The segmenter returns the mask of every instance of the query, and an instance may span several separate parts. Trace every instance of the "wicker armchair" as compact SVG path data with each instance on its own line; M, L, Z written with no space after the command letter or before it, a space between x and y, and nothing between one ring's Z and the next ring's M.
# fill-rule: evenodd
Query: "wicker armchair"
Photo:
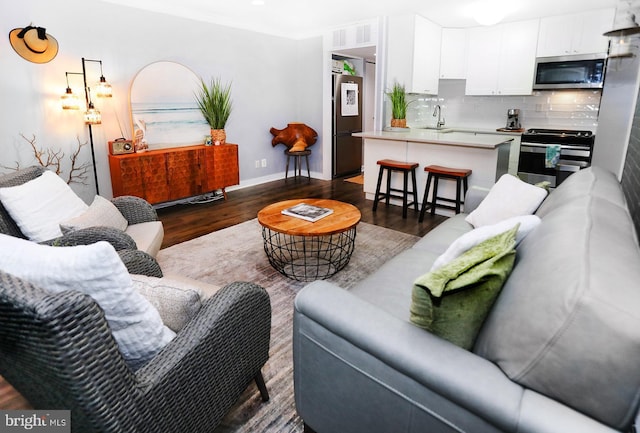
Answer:
M10 275L0 271L0 374L24 396L35 409L71 409L72 432L152 432L157 433L212 432L248 385L255 379L264 401L269 399L260 370L268 358L271 315L269 296L261 287L248 283L232 283L206 301L200 311L155 358L136 372L129 369L122 358L100 307L88 296L74 291L52 294Z
M116 250L137 249L136 243L133 238L123 231L109 227L92 227L79 230L54 239L43 242L52 245L65 245L65 246L94 243L101 240L107 241L113 245ZM123 196L111 200L120 211L130 225L158 220L157 212L147 201L139 197ZM0 187L17 186L34 179L41 175L47 169L40 166L33 166L0 176ZM25 236L2 204L0 202L0 233L22 238Z
M162 278L163 277L163 273L159 264L155 258L144 252L139 250L121 250L117 252L130 274L146 275L146 276Z

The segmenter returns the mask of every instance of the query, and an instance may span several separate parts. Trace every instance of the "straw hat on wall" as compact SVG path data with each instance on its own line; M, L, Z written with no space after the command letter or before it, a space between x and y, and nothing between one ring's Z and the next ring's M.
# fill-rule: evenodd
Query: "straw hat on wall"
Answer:
M46 33L46 29L41 27L34 27L30 25L24 28L17 28L12 30L9 34L10 43L13 48L20 56L29 61L35 63L46 63L50 61L57 55L58 49L58 41L50 35Z

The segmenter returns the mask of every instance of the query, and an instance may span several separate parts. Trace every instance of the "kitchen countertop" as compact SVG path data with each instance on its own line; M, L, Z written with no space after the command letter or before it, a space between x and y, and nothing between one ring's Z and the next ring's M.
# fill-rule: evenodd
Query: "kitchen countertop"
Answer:
M513 136L519 134L499 132L488 132L476 130L468 130L455 128L445 128L441 131L433 129L429 129L407 128L407 131L369 131L351 134L354 136L369 139L375 139L410 142L437 144L443 145L492 149L496 148L503 143L513 141Z

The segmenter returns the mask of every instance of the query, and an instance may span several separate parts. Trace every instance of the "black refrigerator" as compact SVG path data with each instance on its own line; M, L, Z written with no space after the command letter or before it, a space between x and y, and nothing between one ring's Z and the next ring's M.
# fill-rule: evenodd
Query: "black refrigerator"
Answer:
M362 132L363 117L362 108L362 77L333 74L332 99L333 103L332 141L332 174L333 178L345 176L351 174L357 174L361 172L363 157L362 138L351 136L356 132Z

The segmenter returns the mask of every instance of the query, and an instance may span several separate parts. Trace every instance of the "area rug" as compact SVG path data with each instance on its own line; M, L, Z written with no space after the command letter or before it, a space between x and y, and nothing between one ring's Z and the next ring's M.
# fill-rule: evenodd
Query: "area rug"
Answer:
M164 272L180 274L221 286L233 281L251 281L264 287L269 292L272 308L272 325L270 358L263 369L263 375L271 397L269 402L263 404L255 385L250 385L215 433L303 432L303 423L295 409L293 386L292 335L293 300L300 289L307 284L289 279L273 269L269 263L264 251L260 224L254 219L223 230L219 231L161 250L157 257ZM382 264L417 241L419 237L364 223L358 223L355 249L349 265L328 280L347 290L375 270Z
M364 174L359 174L359 175L352 177L344 179L344 181L354 183L363 185L364 183Z

